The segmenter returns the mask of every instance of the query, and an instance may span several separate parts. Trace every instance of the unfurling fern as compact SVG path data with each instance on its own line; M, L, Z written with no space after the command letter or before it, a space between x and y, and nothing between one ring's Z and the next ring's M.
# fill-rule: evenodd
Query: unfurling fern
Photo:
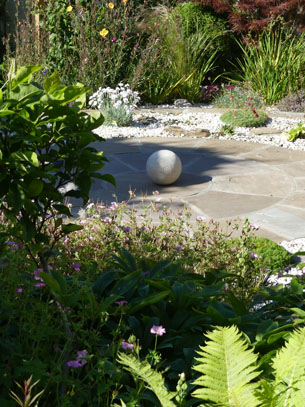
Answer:
M193 368L203 374L193 383L201 387L193 392L193 396L197 397L205 401L214 402L217 406L226 407L255 407L260 405L259 399L254 394L259 384L251 382L260 374L255 365L257 357L248 347L245 340L241 339L241 335L235 326L231 327L217 328L212 332L207 334L208 341L205 346L199 348L202 350L197 352L201 357L195 359L200 363Z
M162 407L175 407L175 403L171 400L177 395L173 392L171 392L165 387L164 380L161 373L156 371L152 369L150 365L146 360L140 362L135 356L127 354L120 353L118 356L118 360L124 367L127 370L134 376L132 377L137 377L142 380L146 383L147 388L154 392L154 393L159 400Z

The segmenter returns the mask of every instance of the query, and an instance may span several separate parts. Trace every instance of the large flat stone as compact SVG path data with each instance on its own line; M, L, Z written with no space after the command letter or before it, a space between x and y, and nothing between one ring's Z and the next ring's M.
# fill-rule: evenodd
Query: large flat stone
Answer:
M303 179L305 172L305 161L300 161L296 162L292 161L294 162L289 162L284 164L278 165L276 166L280 169L284 171L291 176L296 178L298 177L302 177ZM304 155L305 153L305 152L303 153Z
M264 196L277 197L280 199L285 197L294 190L294 185L293 180L289 177L284 175L280 172L270 168L270 170L244 175L238 175L226 177L217 177L213 178L211 189L214 191L219 191L231 193L263 195Z
M139 144L137 140L135 139L131 139L116 138L112 139L106 139L105 141L92 143L91 145L99 151L104 151L106 156L110 154L126 154L135 152L139 152Z
M292 206L298 208L304 208L305 206L305 192L296 192L283 201L282 204L286 206ZM305 231L304 229L304 233L305 235Z
M240 141L230 140L208 139L202 139L197 145L196 153L211 153L219 155L224 155L239 156L243 154L267 148L266 145L256 143L252 143Z
M210 217L215 219L242 216L255 211L274 205L278 200L277 198L261 196L229 193L214 191L208 191L197 196L188 198L188 202L198 207Z
M304 237L305 225L305 220L286 211L283 207L279 208L266 208L260 211L253 213L248 216L249 220L253 223L258 224L274 233L284 236L289 240Z
M259 151L255 151L244 155L245 158L254 160L259 162L263 162L269 164L274 164L274 165L286 163L294 163L298 161L305 161L305 152L281 148L282 147L267 146L266 148Z

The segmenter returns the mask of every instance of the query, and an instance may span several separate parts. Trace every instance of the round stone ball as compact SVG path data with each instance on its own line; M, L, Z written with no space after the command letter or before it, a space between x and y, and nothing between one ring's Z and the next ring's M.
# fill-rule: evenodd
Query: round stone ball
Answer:
M154 183L161 185L169 185L173 183L178 179L180 175L182 170L182 166L180 158L173 152L169 150L159 150L150 155L147 161L146 170L148 175Z

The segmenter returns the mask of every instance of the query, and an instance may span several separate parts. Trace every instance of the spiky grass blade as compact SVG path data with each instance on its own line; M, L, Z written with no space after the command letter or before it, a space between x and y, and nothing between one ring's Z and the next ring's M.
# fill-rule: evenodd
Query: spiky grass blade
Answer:
M146 384L147 388L151 390L156 396L159 400L162 406L163 407L175 407L175 403L171 400L175 397L176 393L168 391L164 384L164 380L160 372L155 371L151 368L150 364L146 361L139 361L135 356L121 353L118 356L118 360L124 367L128 371L136 378L143 380Z
M297 407L302 404L296 404L297 400L302 399L301 394L305 395L305 328L303 328L294 331L294 332L290 337L288 341L277 353L273 361L274 377L275 375L274 389L277 400L276 407ZM303 399L303 407L305 403L305 399Z
M212 332L206 335L209 340L205 346L200 347L201 351L197 353L201 356L195 359L200 363L193 368L202 374L194 383L200 387L193 392L193 396L197 397L205 401L213 402L222 407L258 407L260 403L254 393L258 383L251 383L260 374L255 365L257 357L248 346L245 340L241 339L241 335L235 326L231 327L218 327Z

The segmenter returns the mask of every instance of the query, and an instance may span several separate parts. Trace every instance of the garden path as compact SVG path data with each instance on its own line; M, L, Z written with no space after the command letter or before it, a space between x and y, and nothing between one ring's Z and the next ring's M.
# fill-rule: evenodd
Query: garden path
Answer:
M103 173L110 173L115 177L117 184L116 188L102 181L94 183L90 197L94 201L112 202L114 193L119 201L128 200L130 188L137 195L131 200L131 204L141 207L144 193L147 200L161 199L160 205L173 201L171 206L180 210L185 205L191 208L193 222L199 216L224 222L229 219L245 218L260 226L259 235L271 238L276 241L289 240L305 237L305 152L285 149L271 145L214 139L178 137L174 138L146 137L148 138L123 138L109 139L100 145L109 161L103 169ZM177 182L169 186L159 186L152 183L145 172L147 158L155 151L160 149L168 149L174 151L181 159L183 166L182 174ZM159 190L160 196L152 195L155 190Z

